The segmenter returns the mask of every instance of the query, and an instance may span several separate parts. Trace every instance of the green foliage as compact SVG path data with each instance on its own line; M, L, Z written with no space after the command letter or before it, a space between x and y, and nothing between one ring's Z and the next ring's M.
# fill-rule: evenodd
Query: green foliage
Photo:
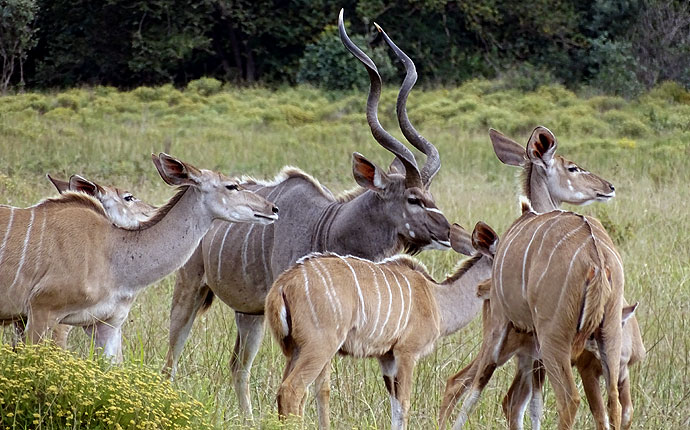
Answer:
M633 54L632 44L629 42L614 42L606 38L606 36L602 36L592 41L591 54L592 61L596 66L590 83L606 93L618 95L629 98L638 95L645 88L639 80L637 76L637 60Z
M369 79L365 69L359 63L346 49L340 40L335 26L329 26L321 35L315 43L307 46L303 56L299 63L299 68L296 79L300 83L308 83L317 87L332 90L364 89L368 87ZM384 81L392 80L396 76L396 71L392 64L384 46L379 46L371 50L370 57L377 66L379 73ZM350 35L352 41L361 48L366 48L368 45L363 37L356 35Z
M113 429L188 429L211 428L204 420L203 405L176 390L156 372L133 363L118 367L112 366L102 359L79 359L74 354L49 345L35 346L19 346L15 351L8 344L0 344L0 426L4 429L17 429L40 428L49 430L66 428L98 430Z
M15 70L15 62L19 62L20 74L20 85L24 85L23 66L29 52L37 43L36 34L37 30L34 25L35 17L38 11L38 5L36 0L0 0L0 57L2 57L2 68L0 72L0 93L5 95Z

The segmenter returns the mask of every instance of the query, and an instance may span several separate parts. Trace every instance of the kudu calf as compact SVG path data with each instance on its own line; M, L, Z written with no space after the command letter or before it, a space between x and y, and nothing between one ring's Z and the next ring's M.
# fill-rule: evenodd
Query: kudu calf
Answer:
M528 202L523 202L523 215L510 227L497 251L493 272L487 324L471 387L454 428L461 428L497 365L511 332L522 331L533 333L538 340L538 356L543 359L546 372L556 394L561 428L571 428L579 399L570 368L570 361L582 353L587 339L596 332L596 339L603 366L607 372L607 388L609 395L609 412L613 426L619 429L621 417L617 386L621 353L621 315L623 287L623 270L620 258L612 242L599 222L595 219L559 210L541 214L534 212ZM527 154L536 166L546 169L554 165L555 139L545 128L537 128L528 143ZM572 180L566 180L567 188L580 204L608 196L614 187L599 191L594 189L589 199L584 198L588 193L576 189ZM581 170L575 165L567 171L577 172ZM552 176L550 182L565 182ZM522 367L521 371L531 371Z
M182 348L198 312L209 305L214 294L234 310L238 330L231 366L235 388L243 412L251 417L251 406L248 383L250 369L263 335L265 298L275 278L301 257L313 252L332 252L374 260L379 260L404 250L415 252L424 249L448 249L450 225L435 203L429 189L432 180L440 168L440 160L436 148L417 133L410 124L405 109L407 97L416 79L414 65L408 59L405 63L408 73L399 93L397 104L398 119L406 139L428 156L421 172L411 151L382 128L376 116L382 83L375 65L348 37L345 31L341 12L339 20L340 37L347 48L366 67L371 83L365 114L373 136L379 144L396 156L391 169L388 173L356 152L353 156L353 176L362 189L337 198L310 176L295 168L285 168L274 182L268 183L248 179L245 186L279 205L282 216L274 225L259 227L216 222L192 257L178 273L172 303L170 329L170 343L164 372L174 375Z
M558 209L561 203L585 204L595 201L604 201L614 196L613 185L591 173L584 170L565 158L555 155L551 163L540 163L536 153L530 150L535 144L536 135L545 133L554 146L552 152L556 150L556 140L546 128L538 127L534 132L526 148L494 130L490 130L490 136L496 156L505 164L523 167L523 194L529 197L535 211L543 213ZM544 380L544 368L539 364L533 364L533 360L538 359L536 342L532 334L511 330L507 335L497 364L501 365L515 354L518 358L516 375L502 405L511 429L521 429L528 401L530 401L530 414L533 428L538 430L543 407L542 388ZM623 308L624 321L631 320L623 326L622 341L621 369L619 385L623 415L624 428L630 425L632 406L629 389L628 366L644 359L645 352L636 318L630 308ZM585 350L575 363L582 377L589 405L599 429L603 429L607 420L597 379L602 375L600 364L592 351ZM444 428L455 404L467 390L477 371L477 359L448 379L440 410L439 426ZM488 300L483 313L483 321L489 321L490 317Z
M454 250L467 255L475 254L442 283L435 282L418 262L408 257L398 256L376 263L356 257L327 254L309 255L278 277L266 299L266 312L268 323L286 358L286 367L277 398L280 416L301 415L307 387L318 378L316 389L320 429L329 428L328 405L331 360L337 352L359 358L372 357L379 359L385 384L390 396L393 429L405 429L407 424L413 369L420 358L430 353L439 337L450 335L468 324L478 312L483 302L477 295L477 286L489 278L498 236L485 224L478 222L471 237L456 223L451 228L451 243Z
M101 185L77 175L73 175L66 181L54 178L47 174L47 178L61 194L68 191L83 192L95 198L103 205L106 215L116 226L134 228L151 217L157 208L138 199L130 192L114 187ZM52 338L56 344L64 348L67 348L67 339L72 326L59 324L53 329ZM22 338L25 328L25 318L16 321L14 326L17 340Z
M57 323L93 327L96 346L103 347L106 355L121 361L121 327L139 290L177 269L187 260L215 219L239 222L271 223L276 219L277 208L263 198L241 188L239 181L208 170L200 170L165 154L151 157L165 183L181 186L178 193L148 220L134 230L114 226L99 202L86 194L69 192L26 209L3 206L0 210L0 293L0 321L12 321L23 315L27 316L27 333L30 341L39 342Z

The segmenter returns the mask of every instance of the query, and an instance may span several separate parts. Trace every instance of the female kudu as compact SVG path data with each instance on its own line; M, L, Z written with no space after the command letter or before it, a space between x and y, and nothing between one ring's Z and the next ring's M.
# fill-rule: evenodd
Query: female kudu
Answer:
M281 218L275 224L261 228L216 222L185 266L178 272L171 311L170 342L164 372L174 375L183 346L198 312L209 305L214 294L234 309L238 332L231 364L234 384L242 412L251 416L251 405L248 385L250 368L263 336L264 306L266 295L276 277L303 256L313 252L332 252L379 261L404 249L414 252L424 249L447 249L450 225L435 203L429 189L432 180L440 168L439 152L410 125L405 109L407 97L417 77L412 61L404 61L408 72L400 91L397 104L398 120L407 139L427 156L426 162L420 170L411 151L383 129L378 120L377 111L382 83L375 65L346 35L341 11L339 22L340 36L344 44L367 69L371 82L366 111L367 120L375 140L396 157L389 171L385 171L356 152L353 157L353 176L361 189L337 199L313 178L296 168L286 168L273 183L250 180L246 187L281 206Z
M472 386L463 403L462 410L454 428L461 428L478 397L502 357L501 352L507 344L511 332L522 331L531 332L538 339L536 356L542 358L557 398L561 428L571 428L579 400L570 368L571 357L576 358L582 353L587 339L596 332L596 339L603 366L608 376L609 412L613 426L619 428L621 419L617 385L621 353L621 314L623 287L623 272L620 258L612 242L598 220L559 210L537 215L527 203L523 203L523 214L510 228L499 246L493 271L489 308L483 344L477 361ZM548 130L538 128L533 134L527 149L528 156L537 167L547 170L554 165L555 139ZM564 182L579 204L608 196L613 190L609 183L608 190L586 193L574 188L573 181L546 175L550 182ZM576 172L582 171L576 165L567 171Z
M152 155L153 161L161 176L168 184L181 186L178 193L146 222L135 229L118 228L108 219L101 204L91 197L81 193L67 193L55 199L49 199L29 208L0 207L0 275L0 321L14 320L23 315L28 317L27 331L30 341L38 342L58 323L93 327L96 346L102 346L106 355L121 361L121 328L136 295L141 289L177 269L187 260L215 219L240 222L270 223L276 219L277 208L261 197L241 188L238 181L208 170L200 170L165 154Z
M393 429L405 429L407 424L413 370L418 359L430 353L439 337L450 335L468 324L478 312L483 302L477 295L477 286L488 279L498 238L487 224L477 223L470 242L468 234L455 223L451 229L451 243L455 251L465 254L475 254L442 283L435 282L418 262L408 257L398 256L376 263L355 257L330 254L309 255L278 277L267 297L266 312L270 328L286 356L286 367L277 398L280 416L301 414L307 386L319 377L316 386L320 429L329 428L328 405L331 358L338 352L358 358L373 357L379 359L386 387L390 395Z
M524 169L523 193L529 198L535 210L540 213L556 210L561 203L586 204L593 201L600 201L613 197L613 185L559 156L555 156L546 169L534 149L536 136L545 133L554 153L557 145L555 138L547 129L538 126L525 148L495 130L490 130L490 136L496 156L505 164L519 166ZM527 402L530 402L530 415L533 429L539 429L543 404L541 394L545 371L541 365L533 365L533 361L538 358L534 337L529 333L519 333L512 329L507 335L497 364L501 365L514 355L518 355L518 364L513 382L503 402L503 409L511 429L522 429ZM633 307L625 307L622 312L623 322L628 321L623 327L619 385L623 415L623 427L628 428L631 422L632 406L630 395L628 366L644 359L645 352ZM595 357L594 347L584 351L575 363L582 378L589 405L599 429L604 429L608 420L604 408L598 380L602 373L600 361ZM439 428L444 428L454 405L467 390L477 371L477 359L448 380L440 410ZM488 301L484 306L484 321L490 320Z

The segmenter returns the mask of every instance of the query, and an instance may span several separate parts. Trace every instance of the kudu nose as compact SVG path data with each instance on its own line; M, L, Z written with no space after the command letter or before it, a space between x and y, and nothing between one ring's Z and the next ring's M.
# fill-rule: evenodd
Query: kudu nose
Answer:
M611 184L609 184L610 189L611 191L615 191L615 187Z
M272 208L272 213L277 214L279 211L278 207L274 206Z

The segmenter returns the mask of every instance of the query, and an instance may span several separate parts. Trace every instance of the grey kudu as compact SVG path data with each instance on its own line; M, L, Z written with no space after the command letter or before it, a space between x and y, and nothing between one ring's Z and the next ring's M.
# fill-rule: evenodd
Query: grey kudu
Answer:
M432 180L440 168L440 160L437 149L419 134L409 122L405 106L408 95L416 80L414 64L397 49L397 54L406 67L407 73L397 98L397 113L399 124L407 140L426 155L426 162L420 171L411 151L382 128L376 116L382 81L375 65L346 35L341 12L339 23L341 39L347 48L367 69L371 83L367 102L366 117L372 133L377 142L396 156L388 173L358 153L353 153L353 176L361 187L359 191L337 198L310 176L295 168L285 168L273 183L248 180L244 186L278 205L281 211L281 218L272 225L263 227L216 222L187 263L178 272L171 311L170 342L164 373L174 376L181 351L197 314L208 306L214 294L234 310L238 333L231 361L233 380L241 410L251 418L251 406L248 383L251 365L257 352L264 333L264 304L266 296L275 278L303 256L313 252L329 252L360 257L376 261L404 250L449 249L450 225L441 211L437 208L429 189Z

